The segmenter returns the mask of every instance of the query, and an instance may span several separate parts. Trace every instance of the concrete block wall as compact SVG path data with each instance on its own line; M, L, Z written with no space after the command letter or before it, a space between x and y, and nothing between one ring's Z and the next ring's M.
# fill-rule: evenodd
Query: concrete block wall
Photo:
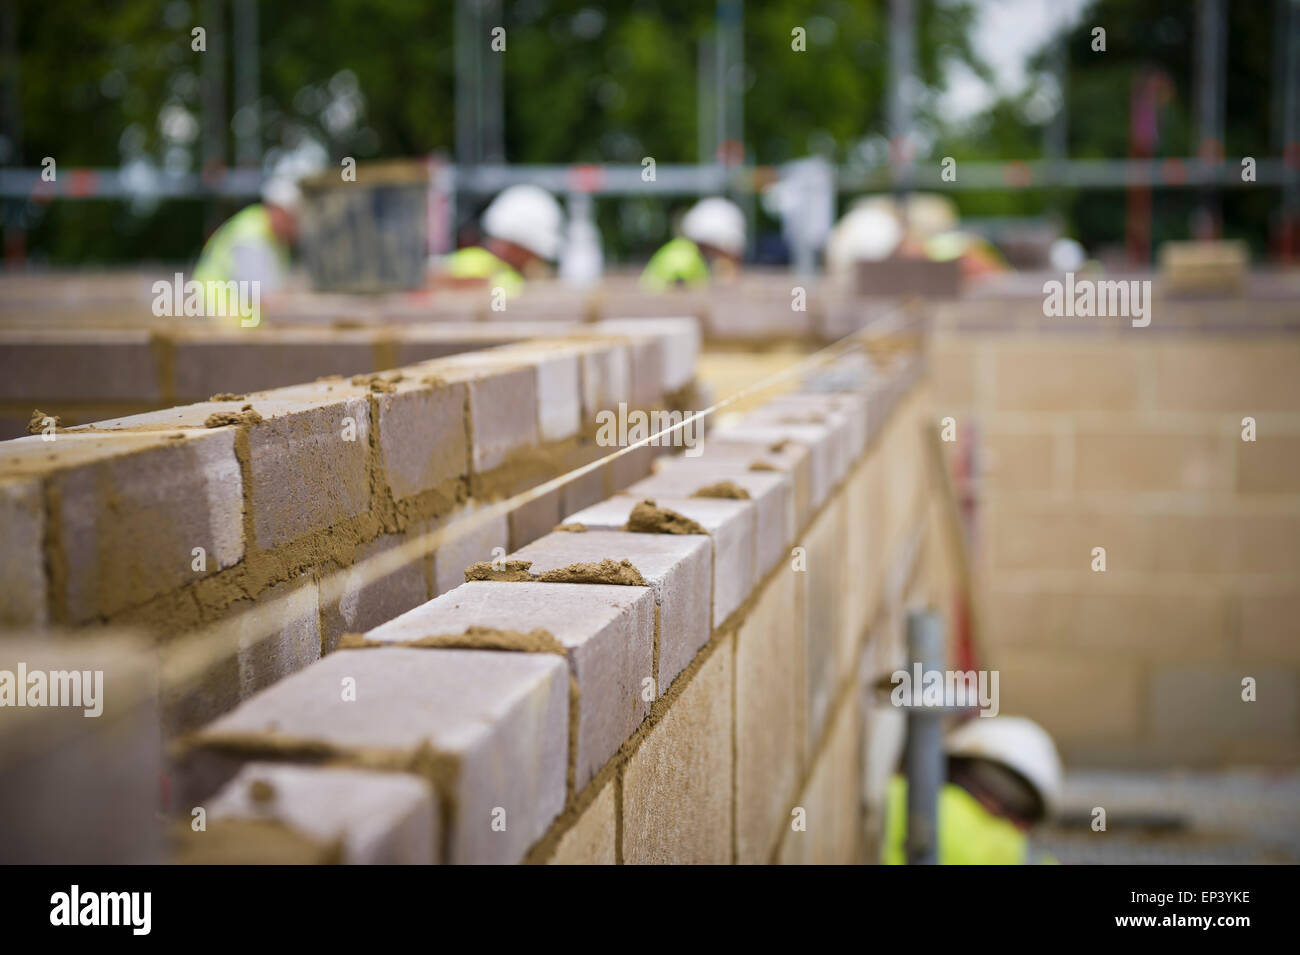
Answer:
M635 407L660 407L690 388L699 336L691 320L653 322L631 334L587 327L579 338L558 337L409 364L380 374L324 380L112 419L0 443L0 553L6 572L0 584L0 626L128 625L170 641L215 624L238 629L228 655L218 655L190 691L166 700L170 729L195 726L332 649L344 632L367 630L461 583L466 565L522 545L548 531L568 512L648 473L653 453L597 472L581 486L483 522L474 511L604 455L594 441L596 412L621 401ZM356 564L437 531L445 535L437 552L417 555L376 580L355 575ZM274 604L274 622L250 623L243 611Z
M956 419L958 449L972 448L976 469L976 552L987 644L983 666L1001 668L1002 708L1041 720L1071 763L1150 766L1295 765L1300 759L1300 460L1300 340L1295 333L1295 302L1234 300L1173 303L1156 297L1147 329L1101 320L1044 320L1039 299L967 303L940 313L931 354L935 381L934 428L948 415ZM1256 701L1242 701L1243 678L1256 680ZM1095 547L1105 547L1105 571L1093 570ZM1243 440L1248 418L1254 421L1254 440Z
M699 458L664 457L645 486L566 515L564 528L498 559L466 567L466 583L377 627L344 638L339 650L253 697L190 737L176 768L184 808L215 805L244 823L293 829L336 861L364 817L370 833L392 833L433 812L437 833L418 842L430 862L637 863L863 862L864 858L865 680L901 662L901 608L923 557L917 546L926 510L918 432L923 403L919 361L899 357L884 371L855 355L807 381L799 396L711 438ZM356 773L395 774L420 781L427 798L384 801L377 789L350 816L305 798L301 812L249 800L250 785L287 769L309 774L345 768ZM204 834L219 858L239 853L240 835ZM390 851L364 861L403 861ZM866 567L880 580L860 587ZM374 835L368 845L394 845Z

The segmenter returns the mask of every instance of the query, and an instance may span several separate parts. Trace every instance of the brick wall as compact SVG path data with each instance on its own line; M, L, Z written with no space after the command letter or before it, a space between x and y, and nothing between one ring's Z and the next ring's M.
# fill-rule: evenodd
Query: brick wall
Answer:
M924 408L916 360L896 359L885 373L855 355L711 437L701 458L660 457L655 475L624 493L568 514L566 525L497 562L468 569L470 581L363 634L346 637L340 649L254 696L192 736L177 770L180 815L201 804L226 822L183 839L183 858L264 858L268 853L242 837L251 824L296 834L281 857L400 862L399 843L431 862L852 862L865 860L868 840L861 813L867 750L892 744L870 724L864 686L900 662L902 605L919 584L925 504L918 424ZM638 502L648 497L686 521L683 535L624 530ZM320 798L292 799L279 793L346 788L348 812ZM747 492L698 497L696 490L725 481ZM398 793L393 779L418 779L424 788ZM395 834L418 831L414 845Z
M934 428L946 415L957 419L957 449L970 444L976 463L975 551L985 617L985 665L1002 669L1003 711L1026 713L1046 725L1071 762L1122 765L1294 764L1300 757L1300 382L1300 341L1295 334L1292 302L1174 302L1156 299L1153 325L1141 330L1096 320L1044 321L1038 300L964 303L941 314L931 353L935 381ZM1257 680L1257 701L1240 699L1245 676ZM1095 547L1105 547L1105 572L1093 571ZM1256 441L1242 440L1245 417L1255 420Z

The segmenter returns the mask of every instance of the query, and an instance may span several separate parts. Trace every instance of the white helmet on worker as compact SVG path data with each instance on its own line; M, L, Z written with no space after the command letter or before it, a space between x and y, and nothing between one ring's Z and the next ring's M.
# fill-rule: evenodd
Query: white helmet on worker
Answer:
M902 227L893 213L876 205L858 205L847 212L834 229L828 242L826 255L828 270L835 274L847 274L857 261L881 261L892 255L898 247L903 237Z
M563 212L557 200L546 190L532 184L519 184L507 188L497 195L484 212L482 219L482 227L485 234L492 238L517 244L542 259L553 261L558 257L562 242Z
M1063 785L1062 765L1050 735L1034 721L1021 717L976 717L964 723L950 734L947 741L948 756L983 759L999 764L1015 773L1031 786L1041 800L1046 818L1054 815L1061 805Z
M719 197L710 197L698 201L684 216L681 223L681 232L685 237L698 245L707 245L738 259L743 257L746 243L746 221L742 210L732 201Z
M278 174L268 179L262 187L262 200L264 204L278 206L292 212L297 210L301 202L302 196L301 190L292 177Z

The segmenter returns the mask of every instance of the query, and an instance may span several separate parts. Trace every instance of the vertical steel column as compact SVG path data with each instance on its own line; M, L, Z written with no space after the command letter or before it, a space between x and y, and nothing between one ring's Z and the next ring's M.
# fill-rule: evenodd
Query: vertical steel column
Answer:
M938 794L945 778L945 762L942 732L945 711L941 708L927 709L919 704L921 686L913 686L913 697L907 713L907 737L905 747L905 764L907 779L907 813L906 856L909 865L933 865L938 863ZM944 662L944 642L941 618L933 612L914 610L909 612L907 620L907 642L910 663L920 663L923 673L942 669Z
M260 166L261 154L259 95L260 91L260 62L258 8L257 0L233 0L233 30L234 36L236 165L254 167Z

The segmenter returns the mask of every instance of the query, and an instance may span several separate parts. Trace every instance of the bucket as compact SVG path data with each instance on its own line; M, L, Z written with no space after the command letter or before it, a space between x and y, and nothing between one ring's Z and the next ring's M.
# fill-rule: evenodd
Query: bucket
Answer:
M344 181L340 170L314 176L301 183L304 199L300 234L304 259L314 289L326 292L370 293L417 289L424 286L428 243L428 170L421 162L389 162L357 165L355 181Z

